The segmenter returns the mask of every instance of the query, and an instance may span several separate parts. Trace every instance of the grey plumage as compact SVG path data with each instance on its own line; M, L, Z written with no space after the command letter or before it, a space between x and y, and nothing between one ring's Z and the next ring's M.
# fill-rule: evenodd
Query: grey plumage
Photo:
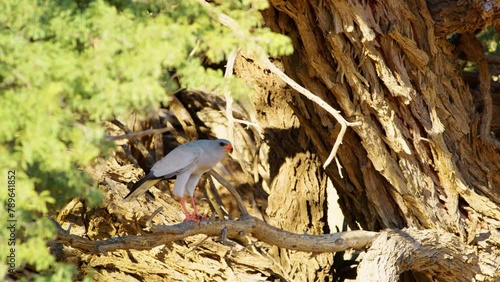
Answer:
M143 194L156 184L163 179L167 179L176 176L177 178L174 187L173 194L178 197L183 197L186 191L192 197L201 176L219 162L227 153L232 147L231 143L227 140L223 139L215 140L199 140L183 144L173 150L154 165L146 176L133 185L130 192L123 200L128 202Z

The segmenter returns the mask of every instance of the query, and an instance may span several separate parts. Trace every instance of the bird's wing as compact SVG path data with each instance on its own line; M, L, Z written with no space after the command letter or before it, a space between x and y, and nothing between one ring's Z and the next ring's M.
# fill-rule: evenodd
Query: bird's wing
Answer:
M143 194L151 187L160 181L162 178L155 177L151 171L150 173L140 180L133 185L130 192L129 193L124 199L125 202L129 202L135 199L139 196Z
M199 160L203 152L202 148L199 145L191 143L187 143L178 147L172 151L159 161L152 167L151 171L155 177L161 177L166 178L174 176L179 174L185 171L196 167Z

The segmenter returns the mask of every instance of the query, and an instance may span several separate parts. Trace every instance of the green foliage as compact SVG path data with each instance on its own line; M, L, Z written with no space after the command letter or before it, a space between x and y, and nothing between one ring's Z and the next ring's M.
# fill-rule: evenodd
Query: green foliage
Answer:
M0 167L4 185L7 181L8 170L15 170L15 206L12 210L16 223L16 267L29 262L38 272L32 279L39 281L70 281L75 273L73 268L55 261L44 243L54 236L55 229L46 217L73 197L84 197L90 205L98 205L101 200L100 193L84 169L98 157L106 155L112 146L104 141L103 121L135 112L139 114L149 112L168 100L169 95L181 87L194 88L212 92L228 89L238 96L251 91L238 79L224 79L222 70L208 67L221 64L232 50L262 48L274 57L292 53L290 40L263 27L260 11L268 6L267 2L260 0L229 1L221 0L206 6L194 0L148 0L142 1L122 0L97 1L83 0L2 0L0 4L0 108ZM8 209L9 193L1 192L0 218L2 226L0 233L0 255L5 258L9 251L7 244L11 232L5 227L12 214ZM241 30L236 31L220 24L217 17L222 12L236 20ZM5 264L0 264L0 278L8 272Z
M481 42L484 47L486 52L489 54L494 54L499 55L500 53L500 34L496 33L496 29L492 27L488 27L477 35L478 38Z

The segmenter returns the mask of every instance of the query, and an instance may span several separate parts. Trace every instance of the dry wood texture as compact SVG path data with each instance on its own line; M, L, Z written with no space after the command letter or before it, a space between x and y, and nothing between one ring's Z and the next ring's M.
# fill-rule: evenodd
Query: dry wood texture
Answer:
M273 7L265 13L266 23L274 30L288 35L292 38L296 52L283 60L284 70L288 75L339 110L351 121L361 121L363 125L349 129L339 152L339 158L344 169L344 179L338 175L334 164L327 168L326 172L339 192L341 205L351 228L357 228L357 224L368 229L411 226L423 229L441 229L456 235L464 241L488 234L500 227L500 161L497 141L489 135L492 112L490 76L482 48L473 35L475 31L489 24L498 27L500 19L500 6L498 1L276 1L270 1ZM300 128L312 143L321 161L324 161L338 131L335 120L319 107L298 95L276 88L274 92L265 87L260 90L269 93L274 105L287 101L300 121ZM467 60L479 63L478 88L472 89L464 83L458 57L465 54ZM453 45L445 36L462 32L462 40ZM300 142L288 145L295 148Z
M270 175L268 206L266 212L270 223L275 226L298 233L323 234L334 228L327 226L326 191L327 179L317 155L309 153L308 137L300 127L300 123L288 103L293 95L290 88L283 82L263 68L257 68L253 66L244 58L240 56L235 65L237 75L244 77L251 83L256 86L256 93L252 100L257 110L257 117L259 122L264 129L264 139L266 143L264 150L268 152L267 156ZM333 259L333 254L307 254L281 249L276 247L271 250L271 254L278 260L290 277L298 281L313 281L318 279L323 280L331 275L331 270ZM328 156L329 149L323 152Z
M395 227L407 225L425 228L440 228L463 235L467 233L460 221L465 220L460 211L464 204L484 216L500 220L499 189L490 189L500 184L500 163L494 147L477 138L481 116L473 108L473 96L461 78L453 48L444 37L436 37L432 16L423 1L384 1L363 3L342 1L301 1L289 2L271 1L275 9L269 11L267 20L275 29L292 36L297 52L284 61L285 68L307 87L326 100L338 105L350 119L362 121L363 125L350 130L351 140L359 139L358 144L345 144L339 155L346 169L347 181L358 191L366 191L370 213L378 217L380 226ZM332 120L313 104L305 101L297 104L296 114L303 120L312 123L310 136L318 151L324 150L332 140ZM337 180L337 187L350 207L367 207L348 199L349 189L330 167L328 171L330 177ZM356 210L361 216L366 211Z
M351 249L362 249L372 242L377 236L377 232L363 231L355 231L316 235L300 234L291 233L272 226L255 217L247 216L235 221L230 220L214 221L203 221L199 223L191 221L173 225L156 225L151 227L149 231L141 235L122 236L96 241L72 234L60 227L57 237L51 244L63 244L90 254L106 254L118 250L147 250L195 235L204 235L216 237L222 237L223 231L226 237L233 238L245 236L252 236L262 242L286 249L308 252L339 252Z
M168 280L191 281L250 281L272 279L287 281L320 281L338 279L333 254L301 253L283 240L271 240L270 233L261 233L269 224L300 235L287 234L293 238L321 238L314 235L333 233L335 226L328 226L328 218L343 216L332 212L327 186L330 179L338 193L340 206L350 229L378 230L411 227L421 230L383 231L365 257L359 270L359 281L491 281L500 276L499 234L500 220L500 162L498 141L490 133L499 123L491 93L496 86L490 80L491 59L486 58L473 32L487 25L500 26L500 1L359 1L335 0L291 1L271 0L271 7L264 12L266 24L276 31L291 36L296 52L276 63L287 75L335 108L350 122L361 122L360 126L348 129L337 155L343 168L341 176L334 162L324 169L320 166L327 159L340 130L336 120L319 106L295 92L250 54L243 54L235 60L235 73L256 87L254 98L233 104L233 118L248 121L246 125L235 123L228 129L224 100L210 95L181 92L147 124L134 122L133 117L126 119L112 135L169 127L167 134L121 142L124 151L94 167L94 177L106 193L106 206L88 210L77 201L70 203L57 219L65 229L72 222L72 235L87 236L89 240L61 233L60 243L80 246L76 249L53 247L55 253L82 265L82 273L94 273L97 280L124 280L130 278L146 281ZM138 201L124 207L121 201L127 190L125 186L137 180L143 171L129 164L141 165L146 171L152 164L153 154L156 160L180 143L200 138L216 137L231 139L236 148L234 154L216 169L241 195L251 217L196 226L189 223L156 229L180 234L147 233L143 228L178 223L182 214L176 201L169 196L169 182L163 182ZM216 189L206 180L207 194L216 215L236 218L239 208L224 189ZM478 63L478 71L464 78L459 58ZM99 243L109 247L107 256L95 254L103 250ZM452 34L460 35L458 42L446 40ZM161 204L165 208L151 217ZM202 204L202 211L207 212L209 204ZM321 251L302 247L302 251Z
M463 243L454 235L449 233L430 230L405 229L407 230L390 231L384 232L376 239L371 248L360 264L358 272L358 281L398 281L400 276L408 271L413 271L418 281L447 281L451 282L458 281L483 281L498 277L498 266L495 261L495 255L484 253L478 254L474 248Z

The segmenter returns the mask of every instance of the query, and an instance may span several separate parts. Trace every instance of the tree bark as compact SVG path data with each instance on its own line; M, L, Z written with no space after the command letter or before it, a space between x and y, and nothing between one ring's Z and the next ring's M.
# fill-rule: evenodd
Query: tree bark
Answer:
M327 223L326 196L327 177L322 169L318 156L310 153L311 149L305 132L300 129L300 123L289 104L288 100L293 94L286 84L259 67L252 67L251 63L242 57L236 62L235 70L238 76L243 77L258 88L252 101L257 111L257 118L264 131L265 148L261 149L268 154L266 160L269 172L268 190L269 194L268 203L266 214L269 218L269 223L280 228L297 233L319 234L330 233L330 228ZM292 251L283 248L273 247L269 253L280 263L287 275L296 281L332 280L331 269L333 262L333 254L317 254Z
M424 230L408 229L383 232L375 241L369 251L363 259L359 267L358 281L398 281L400 276L411 271L417 281L483 281L487 277L495 277L496 266L493 254L483 253L478 255L474 247L469 246L460 241L458 237L449 233L432 230Z
M336 188L343 215L351 230L364 229L381 233L362 259L358 272L358 281L491 281L500 276L500 234L500 160L497 141L488 131L499 125L491 97L492 86L486 58L473 33L487 24L500 27L500 1L333 1L289 1L271 0L272 7L264 12L265 21L273 30L291 36L295 49L295 54L275 62L292 78L341 112L351 122L359 121L362 125L348 129L337 155L341 169L334 162L323 170L322 165L327 158L340 129L335 119L313 102L304 98L281 81L249 54L241 54L235 65L235 73L255 86L256 94L251 100L257 112L253 113L243 104L234 104L233 116L253 123L248 127L237 123L228 125L223 113L224 101L214 96L182 92L150 123L124 122L136 132L157 128L170 128L167 135L132 140L133 147L123 142L124 151L94 167L94 177L106 194L105 207L87 210L76 201L69 204L57 219L66 229L72 223L73 229L58 238L65 244L79 243L80 250L64 248L59 256L81 265L82 274L94 273L97 280L125 280L133 277L144 280L225 281L275 279L286 281L328 281L340 278L332 254L305 253L265 244L266 234L257 234L251 222L218 222L205 229L186 225L165 227L169 231L189 227L186 234L162 237L158 234L147 234L146 227L177 223L182 219L178 204L169 194L169 182L163 182L138 201L125 206L121 200L128 188L143 172L129 162L147 169L153 164L152 151L159 159L179 143L200 138L230 138L236 149L232 158L219 168L241 194L251 215L269 224L295 233L311 235L333 233L336 227L329 224L331 218L343 216L334 212L329 182ZM236 204L223 188L209 193L216 203L223 203L229 218L238 216ZM468 74L469 84L465 83L459 60L475 61L479 65L477 74ZM98 255L100 243L112 246L106 256ZM242 236L237 228L244 228L256 237ZM452 34L459 34L459 41L446 40ZM222 227L221 238L200 235L216 235ZM207 213L208 205L201 204L201 211ZM159 204L166 208L156 215ZM280 240L268 242L280 246Z
M349 130L337 155L342 166L343 179L339 174L334 163L324 170L339 193L339 203L351 228L372 229L414 227L421 229L444 230L458 236L462 242L470 242L500 227L500 159L498 153L498 142L489 134L492 112L490 79L483 50L472 33L488 24L499 26L499 1L423 2L419 1L286 1L272 0L272 7L264 13L266 22L273 30L291 36L296 52L282 61L285 73L339 110L351 121L361 121L362 125ZM315 104L295 93L273 83L258 86L273 106L288 103L300 122L296 129L309 141L321 162L325 160L338 132L335 120ZM459 54L479 64L478 89L471 89L464 81L459 63ZM281 148L296 148L303 144L303 139L290 139L296 143L279 144ZM462 41L454 44L445 37L455 33L462 33ZM284 165L280 166L293 175L293 169ZM486 2L493 4L493 9L485 8ZM317 193L325 194L322 185ZM484 247L476 246L481 252Z

